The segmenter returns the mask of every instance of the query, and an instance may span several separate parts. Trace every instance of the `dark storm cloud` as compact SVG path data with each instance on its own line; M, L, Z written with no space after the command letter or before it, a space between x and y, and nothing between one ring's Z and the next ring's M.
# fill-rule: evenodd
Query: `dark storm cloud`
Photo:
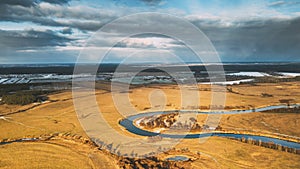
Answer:
M235 59L250 59L259 61L260 60L269 60L281 58L285 57L291 60L299 60L300 48L300 17L290 19L257 19L245 21L237 21L233 22L230 26L223 25L218 21L212 22L209 24L203 24L203 21L199 20L200 21L193 20L193 23L199 27L210 39L220 53L228 58Z
M300 17L280 18L260 18L234 19L212 18L194 18L192 19L187 17L189 21L190 21L206 34L222 57L226 60L229 59L232 61L238 61L242 60L249 61L279 60L285 58L290 61L299 60L300 48ZM136 25L134 23L146 24L150 26L154 25L159 30L163 29L166 25L161 18L152 18L150 16L147 18L132 18L125 21L119 25L114 25L125 33L130 30L137 29ZM152 34L143 34L136 37L141 38L156 37L167 38L167 36ZM175 44L170 46L176 48L173 50L181 50L182 42L172 41L170 43ZM167 25L170 27L174 27L179 33L185 31L186 29L175 24L176 25ZM123 48L129 46L125 43L120 43L116 46Z
M71 41L72 40L59 35L55 32L50 30L42 31L31 30L17 31L10 31L0 30L0 45L1 49L6 48L13 48L17 49L28 48L42 47L57 46L65 46L66 43Z
M114 13L107 12L104 10L100 11L93 8L85 7L67 7L60 5L67 3L68 0L61 1L57 0L44 0L43 2L53 3L58 5L36 4L36 1L17 1L13 0L13 2L1 2L0 7L0 20L4 21L21 22L31 22L42 25L51 26L57 26L77 28L81 30L85 30L94 31L98 29L106 23L117 17Z
M37 3L45 2L53 4L58 4L63 5L61 4L66 4L70 1L72 0L1 0L0 2L0 6L9 5L18 5L22 6L27 7L33 6L39 4Z
M1 0L0 3L0 7L7 5L18 5L26 7L28 7L32 6L36 4L36 1L32 0Z
M39 2L45 2L53 4L60 4L60 5L64 4L68 4L71 0L39 0Z

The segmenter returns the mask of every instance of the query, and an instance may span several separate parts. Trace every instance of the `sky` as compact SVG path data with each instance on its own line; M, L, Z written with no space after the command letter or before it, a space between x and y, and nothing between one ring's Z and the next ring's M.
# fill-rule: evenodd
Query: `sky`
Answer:
M198 62L193 52L188 49L183 42L175 38L157 34L143 34L126 37L112 48L111 43L114 39L121 38L124 34L107 29L104 36L99 37L97 43L89 43L91 38L106 25L121 17L143 12L153 12L167 14L180 18L190 23L203 32L211 42L223 62L300 62L300 1L294 0L220 0L192 0L188 1L178 0L0 0L0 64L50 63L75 63L83 49L92 49L105 51L111 49L110 53L105 57L104 62L119 63L130 55L136 60L143 58L158 60L162 62L176 62L174 54L186 62ZM163 25L161 17L151 18L132 18L128 17L128 21L124 22L119 26L125 31L139 26L136 22L143 24L151 23L151 26ZM80 60L84 62L95 62L88 57Z

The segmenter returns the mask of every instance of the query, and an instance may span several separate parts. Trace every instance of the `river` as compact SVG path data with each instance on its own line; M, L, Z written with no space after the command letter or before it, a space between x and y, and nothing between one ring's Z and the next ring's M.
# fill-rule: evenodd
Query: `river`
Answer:
M142 113L135 115L130 116L120 121L119 124L125 128L127 130L132 133L143 136L155 136L160 135L158 136L169 138L180 138L191 139L204 137L215 136L221 137L236 138L241 138L250 139L258 141L259 140L263 142L273 142L273 143L292 148L300 149L300 144L295 142L288 141L264 136L260 136L244 134L220 133L215 132L213 133L190 134L165 134L157 133L141 129L141 128L136 127L133 123L133 121L139 118L155 115L163 114L167 114L175 111L157 111L159 112L154 112ZM204 111L181 110L180 113L190 113L192 112L200 114L236 114L249 113L254 112L253 110L244 110L222 111L216 111L212 112L208 111L204 112ZM255 113L256 112L257 112L276 109L283 108L290 108L299 107L300 105L298 104L288 106L286 105L278 105L268 106L260 108L255 109Z

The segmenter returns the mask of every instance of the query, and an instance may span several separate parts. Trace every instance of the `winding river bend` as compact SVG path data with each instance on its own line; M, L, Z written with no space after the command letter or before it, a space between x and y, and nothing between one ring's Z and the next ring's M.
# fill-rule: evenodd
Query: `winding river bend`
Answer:
M160 112L155 112L143 113L135 115L130 116L120 121L119 124L125 128L127 130L132 133L143 136L156 136L158 135L162 137L173 138L182 138L189 139L207 137L211 136L215 136L233 138L241 138L250 139L258 141L259 140L263 142L273 142L273 143L292 148L299 149L300 149L300 144L295 142L288 141L264 136L260 136L244 134L220 133L215 132L213 133L190 134L182 135L184 134L169 134L157 133L141 129L141 128L136 127L133 123L133 121L139 118L155 115L165 114L169 114L171 112L175 112L173 111L158 111ZM291 106L283 105L277 105L264 107L255 109L255 111L251 110L235 110L231 111L207 112L187 110L182 110L177 112L184 113L191 113L191 112L199 114L238 114L264 111L277 109L284 108L292 108L299 107L300 105L300 104L289 105Z

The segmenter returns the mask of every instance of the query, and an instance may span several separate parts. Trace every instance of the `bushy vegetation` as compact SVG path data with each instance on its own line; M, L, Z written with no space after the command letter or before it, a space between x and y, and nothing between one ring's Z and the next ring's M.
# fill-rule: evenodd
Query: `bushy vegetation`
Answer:
M258 83L274 83L287 82L291 82L300 81L300 76L296 76L298 77L288 78L284 78L268 77L259 77L255 78L255 82Z
M11 94L6 94L2 96L2 102L7 104L18 105L24 105L36 102L41 101L47 100L47 97L42 95L49 93L48 92L42 91L21 91Z
M0 97L8 94L11 92L14 92L24 90L29 90L30 88L28 84L10 84L8 85L1 85L0 88Z
M262 112L265 113L300 113L300 107L296 107L292 108L284 108L276 109L265 111Z
M17 94L5 95L3 96L2 99L3 102L9 104L20 105L24 105L32 103L36 101L37 99L34 95L28 94L23 94L15 93Z

